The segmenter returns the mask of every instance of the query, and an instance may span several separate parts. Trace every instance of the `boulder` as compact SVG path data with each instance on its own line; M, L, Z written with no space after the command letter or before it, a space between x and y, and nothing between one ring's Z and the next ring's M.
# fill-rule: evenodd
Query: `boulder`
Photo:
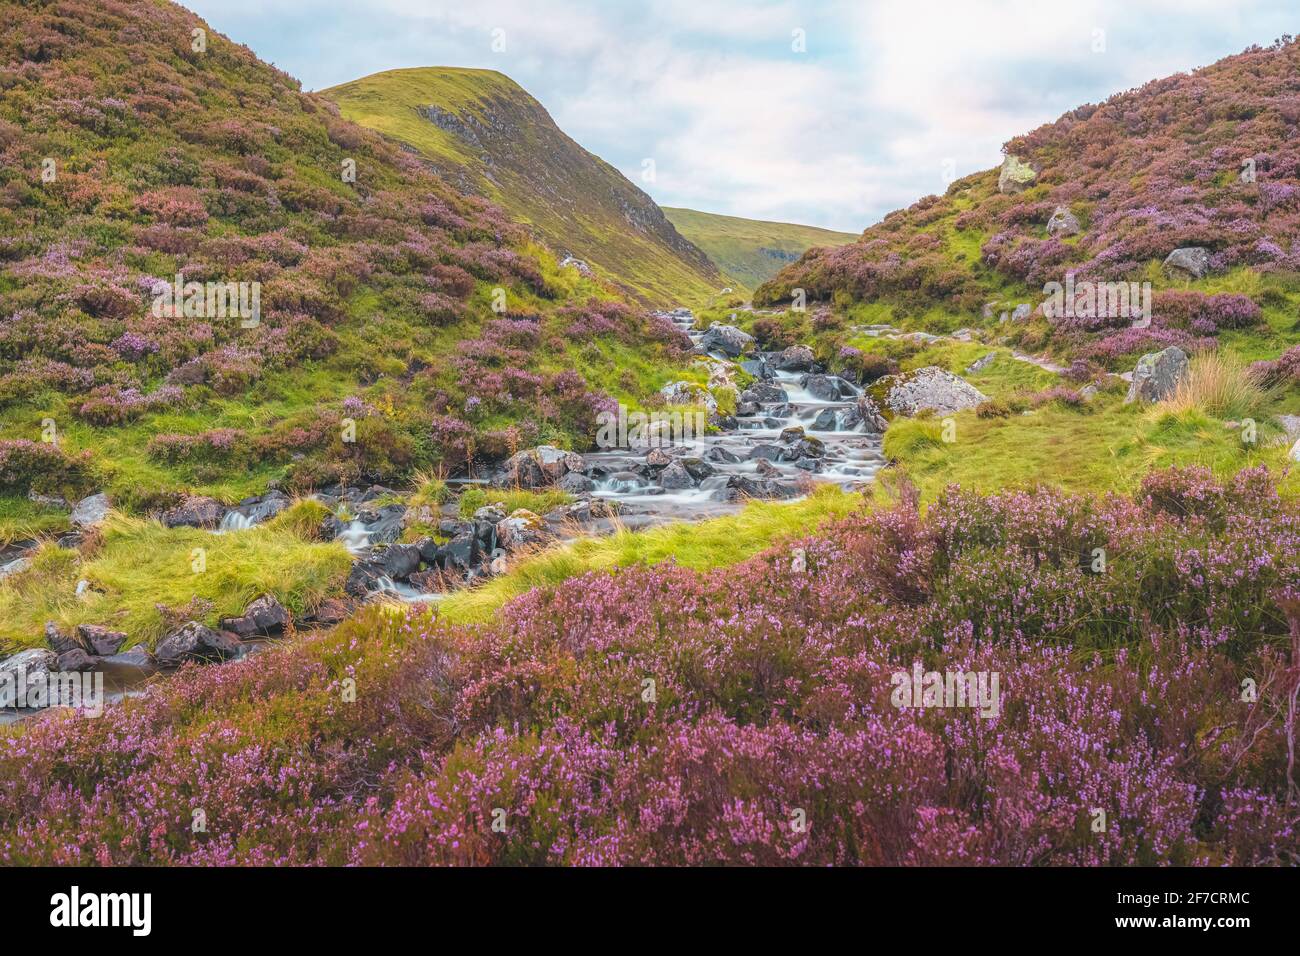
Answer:
M404 580L413 572L419 569L421 561L421 551L415 544L391 544L376 556L376 560L383 568L385 573L394 580Z
M1158 352L1145 354L1139 360L1134 370L1125 404L1137 401L1157 402L1171 397L1188 371L1189 360L1186 354L1179 348L1172 346Z
M47 681L50 673L57 670L58 655L50 650L39 648L29 648L0 661L0 707L13 707L20 703L18 699L18 683L30 684L40 681Z
M0 564L0 580L14 574L20 573L30 568L31 564L30 560L24 557L19 557L11 561Z
M911 416L922 410L930 410L942 415L976 407L988 399L984 394L956 375L936 366L927 366L908 373L881 378L873 387L873 392L881 394L886 408L894 414Z
M664 386L659 390L666 403L670 405L702 406L709 412L715 412L717 408L717 402L707 389L697 383L685 381L677 381Z
M214 528L218 526L225 512L224 505L212 498L192 495L179 505L164 512L159 520L168 528L184 527L205 528Z
M211 629L198 622L190 621L160 641L155 649L154 656L158 664L165 667L177 666L188 661L219 661L231 659L238 654L241 646L239 640L232 634Z
M802 387L820 401L837 401L854 395L854 391L848 383L836 376L813 374L805 377L802 382Z
M58 655L56 669L61 672L82 672L94 670L97 665L97 659L84 650L77 648Z
M359 561L352 566L344 587L345 593L353 597L361 598L373 591L378 589L380 579L386 575L382 565L372 561Z
M666 490L681 490L694 487L696 482L681 461L674 461L663 470L659 477L659 484Z
M1181 273L1196 278L1202 277L1209 271L1210 255L1207 249L1200 247L1182 247L1174 250L1166 257L1163 264L1166 271Z
M996 353L990 352L969 365L966 369L966 374L975 374L981 371L993 362L996 357Z
M106 519L111 507L111 502L106 494L101 493L81 499L74 507L69 520L74 527L85 529L94 527L102 523Z
M693 456L684 456L679 459L680 464L694 480L699 481L714 475L715 469L701 458Z
M122 632L114 631L101 625L82 624L77 626L76 631L81 644L95 654L101 656L111 656L117 653L119 649L127 640L127 635Z
M667 450L657 447L653 447L647 453L645 459L647 466L654 468L661 468L666 466L672 462L672 457Z
M560 479L557 486L560 490L572 494L579 494L591 492L595 489L595 482L583 474L576 472L569 472Z
M493 481L494 487L535 489L549 486L569 472L586 472L586 464L581 455L546 445L518 452L506 461L501 472Z
M814 363L814 355L811 349L805 345L793 345L783 350L772 358L772 366L779 370L804 372L810 371Z
M755 382L739 396L740 401L758 404L785 403L789 401L788 393L780 386L767 382Z
M1079 220L1067 207L1058 205L1049 219L1046 227L1047 235L1055 237L1066 237L1076 235L1081 232L1081 226Z
M517 509L495 527L497 538L502 548L511 549L544 541L548 535L544 520L536 514L526 509Z
M781 457L782 447L772 444L759 444L750 448L748 456L749 460L761 459L776 460Z
M1000 170L998 182L998 192L1006 194L1014 194L1022 192L1035 184L1039 170L1032 164L1024 161L1012 154L1008 154L1005 159Z
M732 452L725 448L717 445L712 446L704 453L703 458L707 461L716 463L731 464L738 463L741 459Z
M405 528L405 520L406 506L401 504L390 504L373 511L369 510L361 512L359 517L365 527L370 544L391 544L400 538Z
M819 412L810 425L810 429L814 431L833 432L838 430L839 414L836 409L830 408L825 408Z
M282 632L290 624L290 615L274 596L267 594L250 603L240 617L223 619L220 626L224 630L232 632L240 638L245 639L258 635L265 636Z
M753 347L753 337L734 326L720 324L715 322L705 331L700 340L700 346L707 352L719 352L733 359L738 358Z
M47 645L55 654L60 655L67 653L73 650L87 650L89 646L82 642L79 635L75 632L71 635L64 632L52 621L47 621L44 630L44 634Z

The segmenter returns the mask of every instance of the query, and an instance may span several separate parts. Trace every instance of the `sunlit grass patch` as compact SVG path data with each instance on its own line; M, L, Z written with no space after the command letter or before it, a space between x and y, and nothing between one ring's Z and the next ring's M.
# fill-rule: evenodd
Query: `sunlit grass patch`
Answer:
M507 573L475 589L458 592L438 605L441 617L453 622L487 621L505 602L536 587L551 587L579 574L640 564L652 565L667 560L697 570L733 565L767 549L779 540L811 533L827 519L844 516L863 504L863 495L844 492L832 485L821 485L806 498L791 502L753 501L738 513L693 524L671 523L637 531L622 529L607 537L587 538L540 552L515 563Z
M300 503L298 512L289 511L267 525L240 532L216 534L196 529L167 529L155 521L112 515L102 528L102 540L87 557L47 542L36 554L31 569L0 582L0 642L9 647L41 645L45 623L51 620L67 628L80 623L106 624L127 633L132 643L151 644L163 635L170 621L160 606L178 612L189 607L195 618L214 626L222 617L239 615L251 600L266 592L275 595L294 615L305 613L342 587L352 560L341 544L310 541L299 532L310 525L307 503ZM78 580L88 580L91 589L81 597L75 595Z

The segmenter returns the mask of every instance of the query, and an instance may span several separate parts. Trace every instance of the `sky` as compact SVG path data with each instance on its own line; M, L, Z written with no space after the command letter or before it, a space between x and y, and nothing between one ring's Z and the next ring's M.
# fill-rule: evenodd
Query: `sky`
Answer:
M499 69L535 96L567 134L621 171L662 205L858 232L893 210L945 189L950 180L1000 164L1002 144L1076 107L1180 71L1189 70L1300 29L1295 0L807 0L264 0L183 0L210 24L315 90L388 69L423 65Z

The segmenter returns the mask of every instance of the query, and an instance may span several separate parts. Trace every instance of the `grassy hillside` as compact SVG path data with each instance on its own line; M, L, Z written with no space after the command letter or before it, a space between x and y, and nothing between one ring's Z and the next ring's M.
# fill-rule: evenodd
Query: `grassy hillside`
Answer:
M727 216L682 208L663 207L664 213L681 234L705 252L727 275L751 289L772 278L779 270L795 261L809 248L838 246L857 241L858 234L840 232L816 227Z
M345 117L411 146L449 181L498 203L560 255L579 259L642 301L659 305L704 301L725 282L706 255L680 235L651 198L610 165L582 148L559 129L541 104L505 75L494 71L433 67L382 72L321 92L337 104Z

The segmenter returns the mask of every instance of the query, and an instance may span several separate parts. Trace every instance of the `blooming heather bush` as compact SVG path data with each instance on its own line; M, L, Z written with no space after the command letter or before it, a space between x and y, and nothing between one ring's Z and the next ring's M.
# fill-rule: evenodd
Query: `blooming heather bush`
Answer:
M25 494L30 491L57 493L67 490L78 492L87 490L94 480L94 472L87 454L75 456L67 454L55 445L21 439L17 440L0 440L0 491L15 492Z
M191 668L96 720L53 715L0 742L0 859L7 863L772 864L1294 864L1300 860L1299 808L1288 787L1286 695L1297 678L1291 634L1300 631L1300 509L1278 499L1259 470L1220 484L1199 470L1154 475L1136 498L1082 499L1047 490L983 497L953 489L921 514L914 498L843 520L802 541L807 570L795 570L786 547L709 574L664 565L590 574L516 599L491 626L442 625L425 612L368 612L340 628L227 667ZM894 707L892 674L919 663L926 669L998 672L1000 712L985 718L970 709ZM207 833L191 832L192 808L206 809ZM1241 701L1245 676L1261 688L1258 702ZM1104 834L1089 827L1096 808L1108 813ZM355 703L340 694L345 677L357 682ZM1096 548L1107 552L1105 571L1093 571ZM503 833L491 829L495 810L505 810Z

